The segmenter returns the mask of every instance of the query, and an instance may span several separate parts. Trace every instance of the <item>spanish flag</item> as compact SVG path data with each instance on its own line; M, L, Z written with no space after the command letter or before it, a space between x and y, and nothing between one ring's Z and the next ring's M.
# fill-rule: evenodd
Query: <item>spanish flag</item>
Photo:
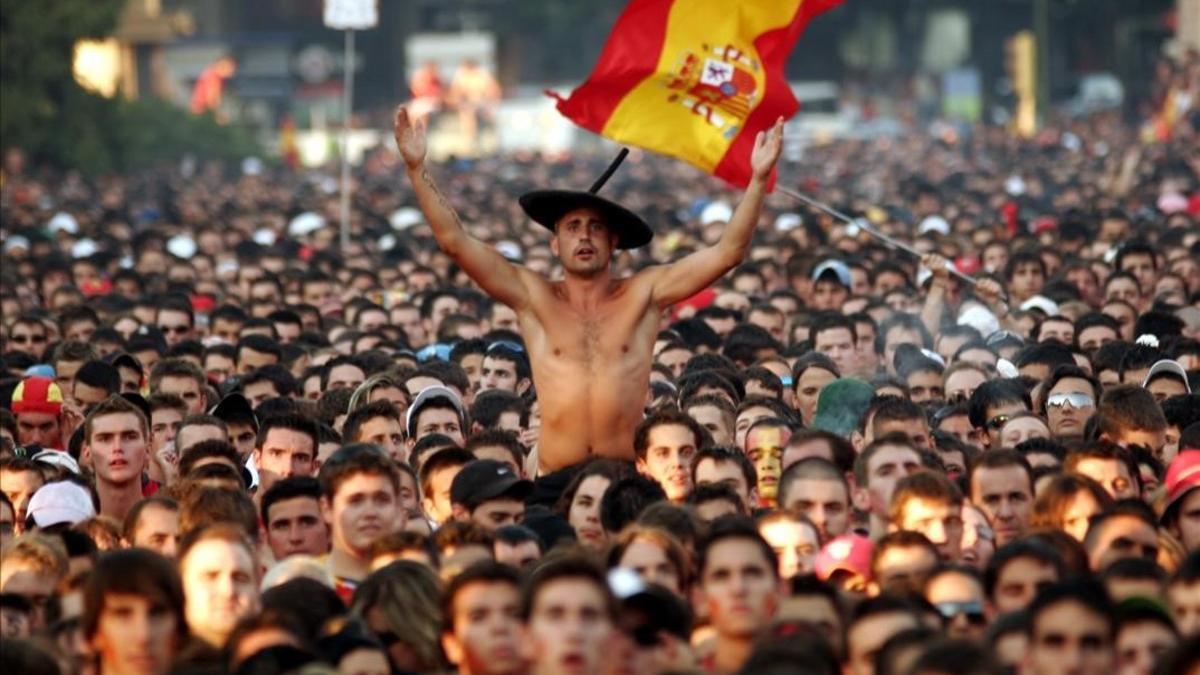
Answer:
M737 186L745 187L751 178L750 157L756 133L769 128L778 117L791 117L799 107L782 72L789 52L810 20L842 0L632 0L619 18L590 77L566 98L558 97L557 110L576 123L612 140L680 158Z

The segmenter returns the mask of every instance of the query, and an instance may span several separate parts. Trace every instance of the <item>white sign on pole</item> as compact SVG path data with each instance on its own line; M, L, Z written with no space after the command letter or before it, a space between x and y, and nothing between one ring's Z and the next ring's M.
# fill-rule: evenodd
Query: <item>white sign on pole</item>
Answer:
M324 0L324 24L330 28L340 30L363 30L376 27L378 20L377 0Z

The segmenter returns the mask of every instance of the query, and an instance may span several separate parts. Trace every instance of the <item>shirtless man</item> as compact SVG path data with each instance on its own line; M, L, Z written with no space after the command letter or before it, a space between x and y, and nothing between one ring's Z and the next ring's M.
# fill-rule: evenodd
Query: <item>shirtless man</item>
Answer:
M758 221L769 177L781 151L783 120L756 138L751 159L753 177L741 202L718 242L673 263L650 267L626 278L613 278L610 265L616 249L645 245L654 234L641 218L614 203L592 193L568 191L536 191L520 198L528 215L554 232L550 245L565 271L562 281L552 281L527 268L510 263L490 245L468 235L455 212L438 189L424 164L426 149L424 128L413 123L403 106L395 112L394 135L420 205L443 252L450 256L486 293L515 311L529 355L541 413L538 499L545 490L562 489L573 473L570 469L595 455L633 461L633 432L642 418L652 359L652 349L663 310L705 288L742 261Z

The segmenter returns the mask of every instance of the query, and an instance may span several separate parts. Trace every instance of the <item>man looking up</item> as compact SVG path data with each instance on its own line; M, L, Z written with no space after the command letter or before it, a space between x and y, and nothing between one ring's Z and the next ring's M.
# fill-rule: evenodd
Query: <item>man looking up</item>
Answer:
M673 263L647 268L628 278L614 279L610 267L615 250L646 245L654 233L639 216L593 192L537 191L521 197L522 208L536 221L555 232L549 244L564 268L564 279L554 282L523 266L513 265L488 244L469 236L425 166L426 144L424 130L413 124L406 109L400 107L395 115L395 138L416 195L441 249L494 299L513 308L526 344L541 408L539 463L543 475L574 466L596 455L632 460L634 432L643 415L643 407L661 311L713 283L743 259L760 214L768 180L782 149L782 118L770 131L757 136L751 156L752 179L743 200L716 244ZM547 496L557 497L572 475L568 472L543 480Z

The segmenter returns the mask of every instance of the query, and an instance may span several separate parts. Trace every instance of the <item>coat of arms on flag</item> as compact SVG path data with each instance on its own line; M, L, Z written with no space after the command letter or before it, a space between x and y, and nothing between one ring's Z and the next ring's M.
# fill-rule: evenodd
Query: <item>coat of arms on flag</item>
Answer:
M671 91L667 101L681 104L719 130L725 138L732 139L744 124L750 112L761 96L762 86L759 62L731 44L721 47L702 45L700 55L692 51L685 52L680 58L675 70L665 77L666 85Z

